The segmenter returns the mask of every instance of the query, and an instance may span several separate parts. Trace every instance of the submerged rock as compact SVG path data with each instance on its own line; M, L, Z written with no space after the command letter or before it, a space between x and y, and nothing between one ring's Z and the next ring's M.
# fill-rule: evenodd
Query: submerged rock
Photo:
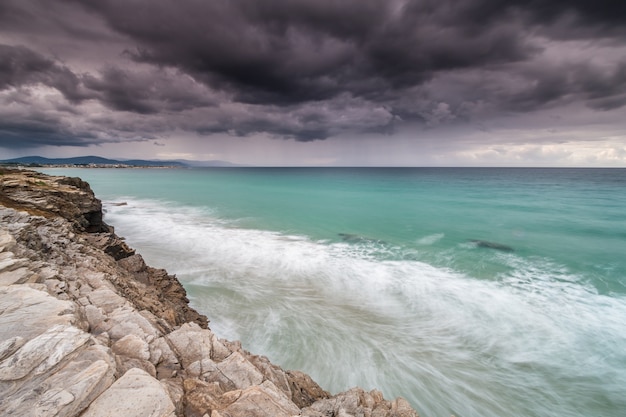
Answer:
M515 250L511 247L507 245L499 243L482 240L472 239L468 240L475 244L479 247L493 249L507 252L511 252Z
M369 393L356 389L332 397L307 375L297 371L286 371L266 359L243 350L240 343L219 339L208 327L208 319L189 306L185 291L175 276L146 265L142 257L124 243L102 219L101 205L85 182L77 178L51 177L32 172L3 170L0 174L0 415L17 416L101 417L106 416L193 416L204 417L285 416L417 416L404 400L385 401L377 390Z
M338 233L338 237L339 235L341 237L343 241L350 243L369 243L382 244L386 244L386 242L382 240L375 239L362 236L356 234L342 233Z

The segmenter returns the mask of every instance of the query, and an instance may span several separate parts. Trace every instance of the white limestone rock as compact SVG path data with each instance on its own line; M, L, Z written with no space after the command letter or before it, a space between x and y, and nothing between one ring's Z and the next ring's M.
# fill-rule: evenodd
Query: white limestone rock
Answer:
M278 388L273 382L266 380L260 385L268 395L272 397L276 404L280 405L284 409L293 415L300 414L300 410L283 391Z
M212 346L211 359L219 362L230 356L233 351L226 347L218 337L213 333L209 330L204 330L203 328L203 332L210 332L211 348Z
M134 334L129 334L120 339L112 345L112 350L115 354L146 361L150 359L150 352L148 343L146 341Z
M256 355L246 355L246 359L251 363L263 374L264 378L270 381L289 398L293 396L287 376L284 370L277 366L272 364L267 357Z
M196 323L190 322L182 325L176 330L167 335L166 337L172 347L182 359L182 363L185 368L192 363L198 361L208 358L218 362L223 360L230 356L232 352L221 342L217 336L207 329L203 329Z
M7 230L3 228L1 229L0 230L0 252L9 251L16 245L16 241L14 237L10 234L8 230Z
M169 342L177 354L182 360L183 367L187 367L194 362L207 358L211 358L212 347L210 330L204 331L196 323L185 323L178 329L167 335L166 338Z
M157 375L155 366L150 361L149 363L150 355L149 344L143 339L134 334L129 334L115 342L112 346L112 350L116 357L117 366L119 371L124 372L132 368L139 368L144 370L154 377L158 376Z
M303 409L301 413L301 417L320 417L324 416L351 417L363 416L380 417L419 417L416 411L411 407L407 401L402 398L397 398L391 402L384 399L380 391L374 390L367 392L360 388L353 388L345 392L340 393L330 398L319 400L314 403L309 407Z
M9 401L0 402L0 415L23 416L40 416L71 417L79 415L92 401L112 384L114 380L115 366L107 349L100 346L93 346L81 351L78 355L55 372L30 379L17 390L11 393Z
M157 380L144 371L136 368L128 371L95 400L81 417L114 417L118 416L131 417L174 417L175 408L165 387Z
M55 325L46 332L32 339L25 344L15 353L1 362L0 363L0 381L9 381L21 379L32 372L36 375L45 372L60 362L66 356L87 342L90 335L75 327L64 325Z
M108 324L110 327L106 329L113 341L118 340L129 334L133 334L145 340L149 338L156 338L161 336L160 331L153 326L149 321L136 310L128 305L113 311L108 315Z
M24 338L19 336L15 336L8 339L0 343L0 361L4 360L7 357L15 353L18 349L22 347L25 342Z
M171 378L176 376L181 369L178 357L176 355L172 350L165 337L160 337L149 343L150 351L150 361L156 368L157 375L159 379L164 378Z
M87 296L92 305L101 308L104 312L108 314L112 313L115 309L121 308L129 304L123 297L122 297L110 289L105 287L100 287L95 290L89 293Z
M72 302L61 300L51 296L46 292L23 285L15 285L7 287L0 287L0 340L6 340L18 336L29 340L41 334L56 325L72 325L78 321L74 313L76 309Z
M222 374L238 389L245 389L254 385L260 385L264 379L263 374L251 363L238 352L234 352L227 358L224 361L217 363L217 367Z
M25 265L26 263L24 259L16 259L14 254L11 252L2 252L0 255L0 272L5 270L9 271Z
M13 270L9 269L3 270L0 274L0 286L7 286L15 284L21 284L30 281L34 274L31 270L25 267L21 267Z
M219 415L225 416L258 417L289 417L300 414L300 410L293 403L289 404L277 399L274 394L264 386L252 386L244 390L231 391L223 396L232 399L231 404L221 410L218 410Z
M105 323L106 317L103 313L101 308L88 304L83 307L84 316L87 321L91 334L97 335L106 331L110 327Z

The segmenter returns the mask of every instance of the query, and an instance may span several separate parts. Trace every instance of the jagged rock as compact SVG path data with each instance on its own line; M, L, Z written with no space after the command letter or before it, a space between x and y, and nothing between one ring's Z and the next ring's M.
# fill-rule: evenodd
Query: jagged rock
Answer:
M133 334L129 334L120 339L112 345L112 350L115 354L146 361L150 359L149 345L145 340Z
M167 338L172 347L181 355L184 351L183 360L183 366L186 367L192 363L207 358L221 360L231 354L227 349L211 331L201 328L197 323L185 323L179 328L168 335Z
M155 378L157 377L156 368L152 363L148 361L130 357L125 357L117 355L115 356L117 371L122 374L126 372L131 369L138 369L142 370L151 376Z
M240 389L244 389L254 385L261 385L264 381L276 386L272 381L266 379L263 373L251 362L242 353L237 351L232 353L229 357L220 362L215 362L209 358L205 358L195 362L186 367L187 376L201 379L203 381L218 384L225 391ZM290 398L290 392L280 390L286 398Z
M418 415L406 400L400 397L392 401L391 408L391 412L394 417L418 417Z
M222 374L230 381L231 381L236 389L244 389L254 385L258 385L262 383L264 379L263 374L238 352L234 352L227 358L223 361L218 363L217 367Z
M272 417L289 417L300 413L299 409L285 397L281 397L280 392L274 387L270 388L266 385L255 385L243 390L231 391L223 396L233 400L231 404L226 407L222 410L218 410L221 416Z
M175 412L177 416L184 416L184 406L186 401L189 401L185 396L182 380L181 378L159 378L159 380L166 389L175 407Z
M129 247L127 243L112 233L100 233L89 235L88 239L93 245L102 249L116 260L121 260L129 257L135 254L135 250Z
M143 272L147 270L147 266L143 258L140 254L135 254L130 256L123 259L119 260L118 264L128 271L135 273Z
M182 368L176 355L173 351L170 345L164 337L161 337L154 340L150 343L150 361L155 365L158 379L174 378Z
M147 337L155 338L160 336L160 331L152 323L130 306L118 308L108 314L108 321L104 324L111 326L106 329L112 340L116 341L130 334L136 335L140 337L149 338Z
M267 357L256 355L247 355L248 361L256 367L263 375L266 380L270 381L289 398L293 401L293 397L287 373L279 367L271 363ZM295 403L300 407L300 404Z
M188 417L202 417L205 415L212 415L212 412L224 408L227 404L222 404L222 397L224 392L219 383L215 382L211 383L204 382L196 379L186 379L183 383L186 401L184 411L184 415Z
M307 407L319 400L325 399L330 397L330 394L322 389L318 384L313 381L311 377L303 373L304 372L290 370L286 372L286 377L287 377L292 395L291 399L298 407L302 408Z
M406 400L398 398L393 401L386 401L378 390L367 392L360 388L353 388L330 398L317 401L309 407L303 409L301 416L306 417L337 416L338 417L360 417L364 416L379 417L418 417L418 414L410 406Z
M121 378L116 381L90 405L82 417L109 417L114 416L135 417L174 417L175 406L171 400L165 387L157 380L142 370L134 368L127 371Z
M175 276L167 274L165 270L152 268L146 265L138 254L118 261L118 266L132 275L133 280L117 280L113 282L119 291L139 308L148 310L162 318L172 326L180 325L192 321L204 328L208 328L208 319L189 307L185 290Z
M109 231L108 227L102 220L102 206L100 200L96 199L88 183L78 178L54 177L34 172L12 171L6 171L2 178L2 194L0 198L0 203L7 207L23 209L34 215L40 215L47 217L60 216L74 223L77 227L90 232Z
M119 372L124 372L132 368L138 368L142 369L154 377L157 375L155 366L149 361L150 357L150 353L149 346L146 340L134 334L129 334L116 341L112 346L111 349L116 356L116 362Z

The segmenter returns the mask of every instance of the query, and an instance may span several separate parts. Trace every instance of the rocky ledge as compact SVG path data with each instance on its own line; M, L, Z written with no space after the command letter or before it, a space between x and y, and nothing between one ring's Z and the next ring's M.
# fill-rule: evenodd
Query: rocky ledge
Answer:
M416 413L402 397L389 402L376 390L367 392L359 388L331 396L303 372L283 370L264 357L248 353L239 343L218 338L208 327L208 320L189 306L185 291L176 278L165 271L147 266L140 255L126 245L102 219L102 207L87 183L77 178L47 176L36 172L0 169L0 416L71 416L98 417L111 416L286 417L290 416L327 417L417 417Z

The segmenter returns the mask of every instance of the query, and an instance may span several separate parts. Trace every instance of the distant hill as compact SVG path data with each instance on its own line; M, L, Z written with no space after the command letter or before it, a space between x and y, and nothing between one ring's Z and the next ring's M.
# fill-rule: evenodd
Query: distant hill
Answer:
M91 164L110 165L115 165L148 166L188 166L181 162L177 161L141 160L137 159L133 160L117 160L94 156L87 156L67 158L48 158L37 156L29 156L23 157L0 161L0 163L10 164L39 165L87 165Z
M0 164L40 165L87 165L91 164L104 165L124 165L150 167L163 166L192 167L236 167L242 166L225 161L215 160L204 161L180 160L142 160L138 159L128 160L119 160L111 159L95 156L86 156L66 158L47 158L39 156L28 156L5 160L0 160Z

